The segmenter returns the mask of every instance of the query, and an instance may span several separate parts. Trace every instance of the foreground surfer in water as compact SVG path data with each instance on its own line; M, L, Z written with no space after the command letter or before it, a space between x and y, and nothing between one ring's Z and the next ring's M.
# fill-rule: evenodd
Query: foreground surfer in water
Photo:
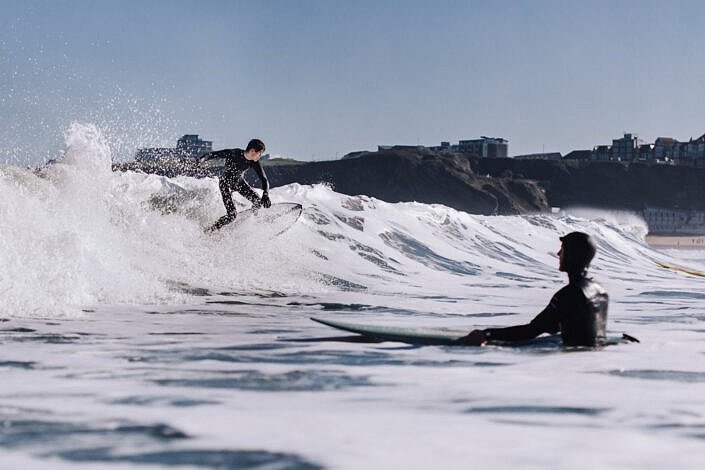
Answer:
M232 198L232 192L237 191L252 203L255 210L261 207L269 208L272 204L268 195L269 185L268 180L259 161L265 149L264 143L258 139L251 139L245 150L239 149L226 149L205 154L197 162L201 164L213 158L225 158L225 171L220 178L219 186L226 211L226 215L220 218L208 231L215 231L234 221L237 216L237 210ZM253 168L259 177L262 185L263 193L261 199L245 181L243 175L249 168Z
M580 232L572 232L560 238L562 245L558 253L559 261L559 271L567 272L569 283L555 294L547 307L528 324L502 328L493 328L473 331L461 340L461 344L474 345L482 345L489 341L519 341L532 339L540 334L561 332L563 343L568 346L596 346L604 344L606 336L606 326L608 302L608 295L602 287L587 276L587 269L596 252L596 246L590 235Z

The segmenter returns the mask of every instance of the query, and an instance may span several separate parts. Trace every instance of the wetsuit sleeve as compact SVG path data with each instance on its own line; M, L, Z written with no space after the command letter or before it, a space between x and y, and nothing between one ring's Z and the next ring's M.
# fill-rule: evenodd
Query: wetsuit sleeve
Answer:
M269 183L262 166L260 162L258 160L253 167L258 176L261 181L262 188L264 193L267 193L269 189Z
M562 290L555 294L546 308L540 313L528 324L502 328L485 329L486 340L514 341L527 340L531 339L543 333L555 333L559 331L560 326L560 322L565 311L564 291Z
M232 154L232 150L228 149L223 149L223 150L211 152L207 154L209 159L226 158L230 158Z
M206 161L211 159L226 158L230 157L231 153L231 149L223 149L225 150L216 151L207 153L200 157L201 162L202 161Z

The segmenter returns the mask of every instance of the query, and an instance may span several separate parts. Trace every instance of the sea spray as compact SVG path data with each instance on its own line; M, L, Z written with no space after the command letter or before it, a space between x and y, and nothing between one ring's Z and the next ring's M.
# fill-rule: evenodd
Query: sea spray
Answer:
M116 208L113 200L115 179L110 169L110 152L99 130L90 125L74 124L66 134L67 148L63 159L34 173L28 170L3 171L0 189L4 209L2 231L5 276L4 282L6 315L31 315L50 316L75 315L83 306L106 302L155 301L160 297L153 275L134 268L131 252L124 249L124 236L114 222Z
M209 237L203 233L204 225L218 217L221 211L216 180L170 179L145 174L112 172L110 147L96 126L76 123L67 132L64 158L35 172L10 166L3 167L0 176L2 272L0 292L4 294L4 314L12 316L74 316L94 304L119 304L182 303L202 286L217 290L237 291L302 289L302 284L317 286L317 280L301 274L304 269L295 266L296 250L269 242L258 234ZM165 212L152 204L154 194L179 195L176 210ZM292 277L292 269L301 277Z

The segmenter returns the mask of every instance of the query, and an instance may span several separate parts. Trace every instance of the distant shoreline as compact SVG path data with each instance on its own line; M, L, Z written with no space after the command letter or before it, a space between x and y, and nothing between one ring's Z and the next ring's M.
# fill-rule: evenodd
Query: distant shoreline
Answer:
M705 235L696 236L692 235L647 235L645 239L648 245L654 248L667 249L696 249L701 250L705 249Z

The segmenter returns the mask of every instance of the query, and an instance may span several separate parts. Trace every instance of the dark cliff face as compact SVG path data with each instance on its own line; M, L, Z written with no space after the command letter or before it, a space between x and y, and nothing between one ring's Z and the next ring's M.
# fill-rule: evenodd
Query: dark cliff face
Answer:
M511 179L498 179L474 174L467 156L454 154L440 154L419 149L405 149L370 153L357 158L335 161L306 163L301 165L277 166L267 166L265 170L272 186L277 186L297 182L302 184L329 183L335 191L350 195L367 195L391 202L407 202L438 203L463 211L480 214L511 214L542 211L548 207L542 190L534 182ZM254 185L258 184L257 177L248 174L248 181Z
M640 211L646 207L657 207L705 210L705 169L676 166L647 165L642 163L598 161L585 161L567 160L561 161L498 159L487 159L473 158L470 163L474 171L494 175L511 175L516 178L527 178L538 182L546 191L547 200L551 206L561 207L582 206Z
M328 183L335 191L349 195L367 195L390 202L408 202L437 203L470 213L483 214L514 214L546 211L551 207L587 206L601 208L640 210L647 206L705 210L705 169L665 166L651 166L633 163L566 160L562 161L503 159L492 159L463 154L441 154L417 148L406 148L368 153L359 157L342 160L283 165L265 164L265 170L272 187L295 183L305 184ZM115 167L122 170L130 169L172 176L183 174L195 176L215 176L218 169L158 165L142 166L124 164ZM259 188L259 181L254 172L246 172L248 183Z

